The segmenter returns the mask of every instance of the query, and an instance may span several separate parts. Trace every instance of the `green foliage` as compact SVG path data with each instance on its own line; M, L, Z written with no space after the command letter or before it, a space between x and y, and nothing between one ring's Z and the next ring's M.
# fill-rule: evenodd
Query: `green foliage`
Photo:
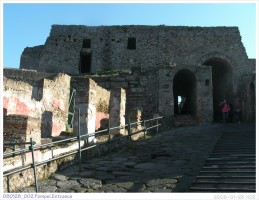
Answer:
M108 109L108 105L105 100L100 99L98 103L97 102L96 110L97 112L101 112L107 114L108 114L109 110Z
M73 133L73 128L69 128L71 127L67 124L66 125L66 131L65 131L68 135L72 135Z

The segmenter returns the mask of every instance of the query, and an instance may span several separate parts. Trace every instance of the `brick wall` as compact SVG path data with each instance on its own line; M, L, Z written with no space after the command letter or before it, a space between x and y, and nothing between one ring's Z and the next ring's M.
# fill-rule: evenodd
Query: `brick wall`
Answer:
M39 119L32 117L20 115L7 115L9 116L4 116L3 133L4 131L4 142L30 142L30 137L34 141L35 141L37 145L41 144L41 122ZM21 145L22 148L26 145Z

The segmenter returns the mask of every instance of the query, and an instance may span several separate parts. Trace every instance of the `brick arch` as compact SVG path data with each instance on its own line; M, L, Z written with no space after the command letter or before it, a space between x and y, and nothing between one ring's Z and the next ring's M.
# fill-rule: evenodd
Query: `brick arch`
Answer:
M225 99L232 104L233 100L234 93L233 84L233 77L234 67L236 66L236 62L230 57L226 55L219 52L211 52L201 57L198 61L199 64L206 66L212 66L212 71L213 99L213 103L214 121L220 121L222 118L221 114L221 110L219 106L219 103Z
M216 52L211 52L207 54L204 55L197 60L197 64L202 65L203 65L203 63L210 59L215 58L223 60L229 64L232 68L235 66L236 66L236 62L230 57L229 56L219 52L215 51Z

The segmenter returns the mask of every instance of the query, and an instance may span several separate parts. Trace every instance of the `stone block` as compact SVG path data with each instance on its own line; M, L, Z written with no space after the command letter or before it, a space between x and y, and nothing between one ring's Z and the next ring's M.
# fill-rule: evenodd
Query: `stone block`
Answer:
M41 144L41 123L40 119L39 119L32 117L20 115L9 115L4 117L4 142L30 142L30 138L38 144ZM26 145L22 145L23 147Z
M111 88L128 88L128 82L111 82Z
M110 79L111 82L125 82L125 77L119 76L111 76Z

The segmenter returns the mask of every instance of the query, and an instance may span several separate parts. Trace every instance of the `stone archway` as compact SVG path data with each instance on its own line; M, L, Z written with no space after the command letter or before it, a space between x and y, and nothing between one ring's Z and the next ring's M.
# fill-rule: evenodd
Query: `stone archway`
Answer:
M173 81L173 85L174 103L174 114L178 115L183 114L190 114L194 116L196 115L196 103L197 99L196 88L197 83L195 74L191 71L187 69L182 69L175 74Z
M250 102L249 100L250 110L249 117L249 121L255 121L256 114L255 110L256 112L256 101L255 84L253 80L249 85L249 92L248 96L250 99L249 98Z
M222 119L221 114L221 108L219 107L219 103L225 99L229 102L233 102L233 71L230 63L229 63L225 60L221 58L215 57L211 57L213 58L209 58L202 63L204 65L208 66L212 66L212 75L213 95L213 105L214 121L219 121Z

